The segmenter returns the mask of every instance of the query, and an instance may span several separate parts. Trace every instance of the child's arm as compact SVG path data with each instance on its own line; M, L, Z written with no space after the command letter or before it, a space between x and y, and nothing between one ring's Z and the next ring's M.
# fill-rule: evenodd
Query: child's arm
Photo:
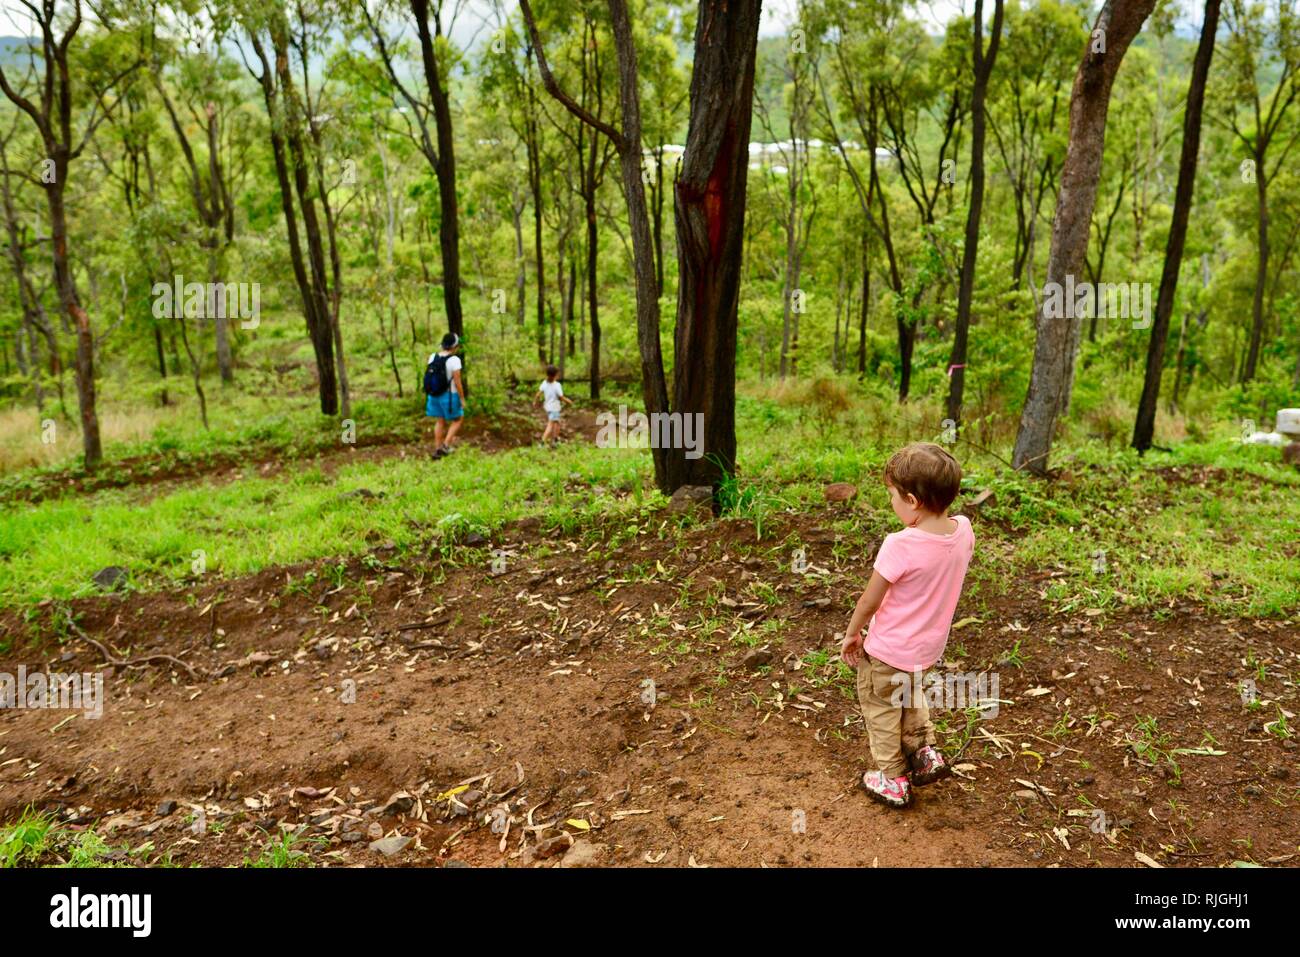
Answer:
M534 407L538 405L542 398L542 388L540 384L536 391L535 391L532 404Z
M567 404L572 405L573 401L566 396L562 395L560 397L563 402Z
M841 657L849 666L856 667L862 652L862 629L879 608L890 585L889 581L878 572L873 571L870 581L858 600L847 630L841 642Z

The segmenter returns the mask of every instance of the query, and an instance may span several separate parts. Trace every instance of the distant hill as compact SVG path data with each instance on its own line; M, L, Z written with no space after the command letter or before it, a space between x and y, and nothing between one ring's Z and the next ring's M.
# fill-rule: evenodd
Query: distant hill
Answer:
M26 51L31 41L30 37L0 36L0 65L7 66L13 63L26 63L27 57Z

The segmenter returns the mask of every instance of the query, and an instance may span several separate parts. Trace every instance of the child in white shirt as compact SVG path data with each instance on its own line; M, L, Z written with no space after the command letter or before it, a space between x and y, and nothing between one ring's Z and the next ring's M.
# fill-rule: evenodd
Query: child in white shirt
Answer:
M571 405L572 401L564 396L562 384L558 381L559 369L554 365L549 365L546 370L547 379L540 384L534 399L534 406L540 401L547 416L547 422L541 440L554 448L560 435L562 406L566 403Z

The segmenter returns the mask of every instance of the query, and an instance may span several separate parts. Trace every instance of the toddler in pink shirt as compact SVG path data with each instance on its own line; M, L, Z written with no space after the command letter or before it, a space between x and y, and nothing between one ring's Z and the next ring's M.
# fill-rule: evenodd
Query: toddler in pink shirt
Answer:
M935 664L943 653L975 541L970 523L965 516L948 517L948 510L960 487L961 467L947 451L931 443L913 443L893 455L885 467L885 480L893 510L905 528L886 537L876 556L871 579L858 601L841 645L841 658L857 670L857 691L877 769L864 774L860 785L871 798L892 807L905 807L912 801L912 788L946 777L952 772L939 751L923 694L918 693L923 672ZM861 632L868 625L865 643Z

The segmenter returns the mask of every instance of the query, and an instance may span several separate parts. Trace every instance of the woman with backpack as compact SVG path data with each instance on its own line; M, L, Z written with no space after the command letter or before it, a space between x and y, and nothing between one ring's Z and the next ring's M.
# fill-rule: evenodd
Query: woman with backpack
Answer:
M461 345L459 337L452 332L443 337L440 350L430 355L427 365L424 380L424 390L426 394L426 416L435 418L435 450L430 457L436 460L454 452L453 442L460 428L465 410L461 372L462 360L458 355Z

